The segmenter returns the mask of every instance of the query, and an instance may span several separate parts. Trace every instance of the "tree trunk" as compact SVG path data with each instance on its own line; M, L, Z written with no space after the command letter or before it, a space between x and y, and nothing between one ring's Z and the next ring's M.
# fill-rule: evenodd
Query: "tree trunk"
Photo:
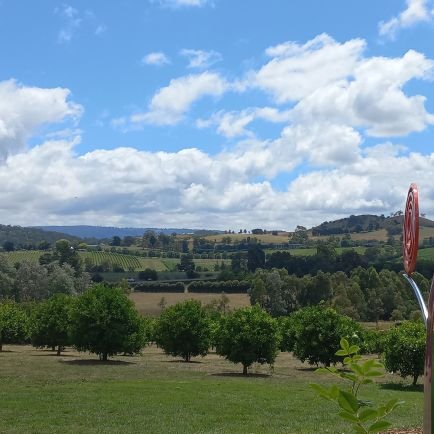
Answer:
M103 352L102 355L102 361L107 361L108 359L108 354L107 352Z
M52 345L51 350L54 351L56 350L56 346L54 345Z
M418 374L414 374L413 377L413 386L416 386L419 375Z
M243 364L243 375L248 375L248 366Z
M61 355L62 347L61 345L58 345L57 354L57 356L60 356Z
M0 353L3 349L3 344L0 340Z

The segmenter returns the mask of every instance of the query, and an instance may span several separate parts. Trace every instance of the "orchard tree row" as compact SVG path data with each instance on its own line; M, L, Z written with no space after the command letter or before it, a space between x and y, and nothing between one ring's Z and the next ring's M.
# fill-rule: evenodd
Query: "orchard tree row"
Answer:
M49 299L34 305L6 302L0 303L0 351L6 344L19 344L31 342L35 347L47 347L57 351L58 356L66 346L73 346L79 351L94 353L103 361L116 354L138 354L150 343L155 342L167 354L181 357L188 363L193 357L205 356L211 348L231 362L241 364L245 375L252 363L273 364L279 351L288 351L301 361L314 365L330 366L342 361L342 357L336 355L342 338L361 347L365 353L380 353L384 355L386 367L392 372L400 372L402 376L412 376L414 384L423 370L425 330L421 322L408 322L382 334L366 330L348 316L340 315L332 308L322 305L308 307L277 319L257 305L229 311L218 304L203 306L198 301L190 300L165 308L158 319L145 318L139 315L133 304L122 289L96 285L78 297L57 294Z

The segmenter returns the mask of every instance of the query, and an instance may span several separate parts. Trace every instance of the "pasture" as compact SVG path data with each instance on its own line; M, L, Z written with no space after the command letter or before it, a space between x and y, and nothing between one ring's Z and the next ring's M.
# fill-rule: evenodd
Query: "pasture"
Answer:
M214 300L218 300L221 296L220 294L202 293L146 293L136 292L129 295L129 297L135 304L136 308L142 315L151 316L156 316L160 315L162 309L160 304L163 297L167 307L183 301L192 299L199 300L204 306ZM225 294L229 301L228 307L232 310L251 305L250 304L250 297L246 294Z
M350 433L348 427L330 414L335 410L333 404L317 397L309 387L310 382L329 384L334 380L315 373L308 365L303 365L287 353L279 354L272 373L267 366L255 365L248 377L240 376L241 367L230 363L214 354L186 363L165 355L154 346L146 348L141 356L129 357L114 357L110 362L101 362L93 355L69 350L58 358L51 351L34 349L28 346L7 346L0 356L0 431L7 433L150 433L154 434L215 433L295 434L300 433ZM414 388L402 384L400 377L387 375L379 386L367 386L361 396L375 401L396 398L405 400L405 404L390 418L395 427L416 427L422 425L422 386Z

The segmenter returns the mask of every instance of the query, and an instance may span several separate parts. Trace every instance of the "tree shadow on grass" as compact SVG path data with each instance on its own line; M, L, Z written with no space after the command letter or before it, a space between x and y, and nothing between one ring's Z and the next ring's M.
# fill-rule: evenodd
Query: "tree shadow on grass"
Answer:
M186 361L181 359L182 360L164 360L163 363L174 363L191 364L202 364L203 362L195 360Z
M118 365L123 366L129 365L133 365L136 363L126 361L114 360L100 361L102 360L96 359L76 359L74 360L59 360L60 363L63 363L68 365L85 366L98 366L105 365L114 366Z
M380 388L386 390L390 390L404 392L423 392L424 388L423 384L416 384L414 387L412 384L394 383L384 383L379 385Z
M240 372L224 372L220 373L215 373L211 374L211 376L222 377L228 377L247 378L266 378L271 377L271 374L257 373L250 373L246 375Z
M72 354L62 353L59 355L55 352L52 353L36 354L31 355L34 357L57 357L55 358L64 357L76 357L76 355Z
M0 351L0 355L3 353L16 353L16 351L3 349L4 350Z
M304 372L315 372L320 366L310 366L306 367L297 367L296 370Z

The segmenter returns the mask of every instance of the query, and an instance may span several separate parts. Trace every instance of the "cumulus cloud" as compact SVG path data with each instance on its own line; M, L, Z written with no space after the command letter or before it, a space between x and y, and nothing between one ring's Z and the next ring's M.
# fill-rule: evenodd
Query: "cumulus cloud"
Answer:
M250 84L261 89L270 94L277 103L283 103L300 100L322 86L348 78L361 58L366 44L362 39L356 39L340 44L326 34L322 34L302 45L293 42L289 42L268 48L265 53L273 58L256 72L252 73L249 79Z
M338 167L313 171L299 176L289 183L287 190L276 190L270 181L253 179L267 172L267 164L280 158L275 148L259 143L248 148L212 156L198 149L187 149L177 152L147 152L129 148L119 148L111 150L97 150L78 156L74 151L75 142L59 140L46 142L25 152L10 156L0 168L0 221L7 221L14 214L14 221L24 224L59 223L80 224L137 225L213 227L222 229L230 227L252 227L260 222L268 227L292 229L298 224L313 225L327 219L355 213L383 213L402 208L408 184L413 180L419 183L423 200L423 212L434 213L434 189L431 181L434 174L434 154L402 153L401 148L388 144L372 147L354 160L344 161ZM285 154L284 160L288 170L290 161ZM271 150L269 158L264 154Z
M263 107L261 108L251 108L240 111L232 111L230 112L220 111L216 113L209 119L198 119L196 123L199 128L206 128L216 125L218 133L226 137L231 138L241 136L253 136L253 133L247 129L247 126L257 119L265 120L274 123L282 123L290 121L290 111L280 111L273 107Z
M213 50L207 51L202 50L186 49L182 49L180 52L181 55L186 57L189 61L188 68L192 68L203 69L207 68L216 63L222 60L221 54Z
M170 81L169 85L158 90L150 102L148 111L132 115L129 120L133 124L137 124L146 123L160 125L173 125L181 121L184 115L190 108L194 102L205 96L220 97L228 88L228 82L217 73L205 72L200 74L194 74L181 77Z
M393 39L398 31L403 28L408 28L420 22L427 22L432 20L434 16L434 9L429 9L432 8L432 2L429 0L406 0L406 9L396 16L387 21L380 22L378 26L380 36L386 36Z
M28 138L37 132L39 127L45 124L49 124L59 122L68 117L77 118L82 114L82 106L69 101L70 90L62 88L55 88L47 89L35 87L30 87L22 85L13 80L8 80L0 82L0 163L8 154L17 152L22 150Z
M151 52L143 57L142 62L142 64L147 65L151 65L160 66L168 64L170 64L170 59L162 52Z

